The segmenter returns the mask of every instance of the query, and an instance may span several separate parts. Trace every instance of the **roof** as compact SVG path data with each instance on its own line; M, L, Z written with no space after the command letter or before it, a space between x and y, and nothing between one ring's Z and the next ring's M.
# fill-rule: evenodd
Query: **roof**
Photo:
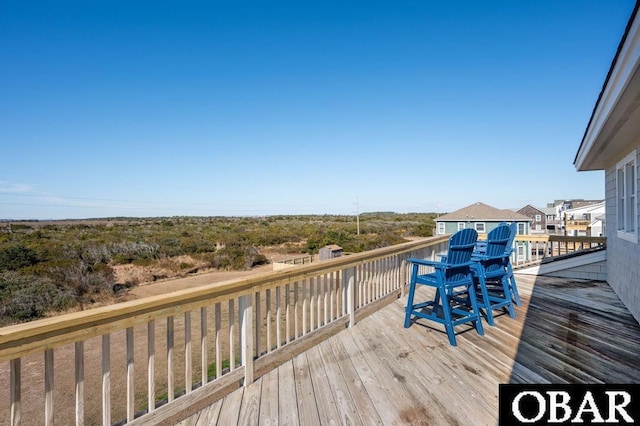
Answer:
M551 207L547 207L539 209L547 215L553 215L557 214L557 212L555 208Z
M529 208L533 209L539 212L544 214L545 212L541 209L536 207L529 204L516 211L519 212L528 207Z
M629 20L590 118L574 160L575 168L580 171L605 169L619 158L621 152L633 146L640 132L640 108L636 98L640 95L640 22L638 18L639 1L635 5Z
M531 220L528 216L506 209L498 209L483 203L478 202L453 212L443 215L436 219L436 222L455 221L524 221L528 222Z
M333 245L328 245L322 248L329 249L332 251L337 251L344 250L339 245L331 244Z

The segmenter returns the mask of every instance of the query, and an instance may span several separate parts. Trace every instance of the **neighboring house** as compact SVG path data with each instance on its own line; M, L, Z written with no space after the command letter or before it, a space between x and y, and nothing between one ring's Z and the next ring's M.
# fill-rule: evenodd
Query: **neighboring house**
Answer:
M531 218L530 229L531 234L547 233L547 214L541 209L539 209L530 205L525 206L516 212Z
M638 15L639 2L637 2L595 106L574 161L577 171L604 170L605 176L607 257L607 280L611 286L636 319L640 322L640 247L638 227L639 215L638 165L640 161L640 78L640 19Z
M604 236L604 220L606 209L604 201L596 204L590 204L579 207L568 209L563 212L562 225L566 235L571 236L593 236L595 237Z
M546 225L546 229L547 233L551 234L555 234L559 232L559 228L560 222L559 222L556 209L553 207L546 207L539 209L543 211L546 217L545 221Z
M479 233L486 234L503 222L517 222L517 234L522 235L526 235L530 234L530 225L531 219L524 215L508 209L498 209L483 203L478 202L458 210L439 217L435 220L436 224L436 235L452 234L464 228L473 228ZM529 259L531 251L527 242L514 242L515 255L519 261L525 261Z
M565 215L564 212L570 209L574 209L591 205L602 203L603 199L597 200L573 199L567 200L556 200L552 203L547 204L548 208L555 210L555 219L552 223L550 220L547 224L549 229L553 223L554 233L556 234L565 235L564 222Z
M492 207L483 203L478 202L458 210L441 216L436 219L436 235L452 234L462 229L469 228L473 228L479 233L488 233L502 222L518 222L518 234L525 235L530 234L530 218L522 214L507 209L503 210Z

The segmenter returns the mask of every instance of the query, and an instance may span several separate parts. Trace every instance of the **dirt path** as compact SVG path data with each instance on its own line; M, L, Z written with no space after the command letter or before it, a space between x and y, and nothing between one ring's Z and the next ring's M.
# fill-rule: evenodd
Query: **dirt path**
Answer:
M205 272L182 278L173 278L140 285L132 289L129 293L136 299L151 296L169 293L175 291L216 283L252 275L259 273L271 271L274 267L270 264L244 271L223 271Z

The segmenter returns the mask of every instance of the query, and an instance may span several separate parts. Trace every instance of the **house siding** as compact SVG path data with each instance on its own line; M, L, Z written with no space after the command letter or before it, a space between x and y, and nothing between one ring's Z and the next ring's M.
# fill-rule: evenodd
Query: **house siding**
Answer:
M615 164L605 170L606 216L607 258L607 280L609 284L637 321L640 322L640 279L640 264L638 260L640 256L640 243L634 243L617 237L616 174L616 168ZM637 158L636 164L640 164L640 158ZM638 200L636 196L636 205Z
M546 214L542 211L532 206L528 205L517 211L522 214L531 218L530 233L543 233L547 231ZM540 220L536 222L536 215L540 215ZM536 232L536 225L540 225L540 230Z

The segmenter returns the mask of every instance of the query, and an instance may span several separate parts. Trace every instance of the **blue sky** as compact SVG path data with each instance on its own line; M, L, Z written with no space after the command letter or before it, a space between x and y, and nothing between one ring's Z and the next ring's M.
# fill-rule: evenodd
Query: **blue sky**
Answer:
M505 1L308 1L282 2L0 1L0 218L43 219L130 216L311 214L353 214L357 211L446 212L480 201L501 208L517 208L530 204L541 207L558 198L604 198L604 172L576 172L572 162L634 4L633 0Z

